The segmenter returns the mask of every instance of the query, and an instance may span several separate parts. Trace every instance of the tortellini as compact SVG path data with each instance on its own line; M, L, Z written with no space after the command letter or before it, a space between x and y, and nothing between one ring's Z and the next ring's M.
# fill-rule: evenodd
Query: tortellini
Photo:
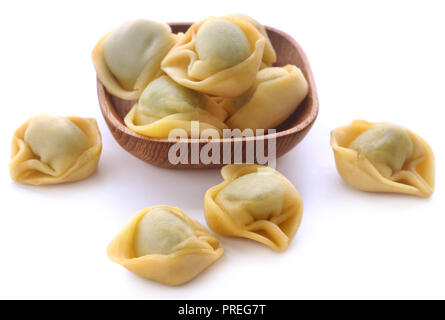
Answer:
M89 176L96 170L102 147L101 136L95 119L74 117L67 117L40 115L29 120L17 129L13 137L11 162L9 166L11 178L19 183L32 185L53 184L80 180Z
M192 25L163 60L161 66L163 71L169 75L172 79L183 86L208 94L223 97L234 97L238 96L248 89L253 83L261 64L266 39L252 24L246 21L232 17L224 17L220 18L210 17Z
M202 94L187 88L183 87L176 83L167 76L163 75L150 83L143 92L137 104L135 104L125 118L124 121L128 128L143 135L161 138L167 138L171 130L180 128L186 131L190 137L191 131L191 121L199 121L199 130L212 129L220 131L228 127L224 123L212 115L204 109L205 100Z
M348 126L337 128L331 132L331 144L335 157L337 169L342 178L351 185L364 191L405 193L422 197L428 197L434 192L434 157L432 149L420 136L405 128L387 123L372 123L360 120L355 120Z
M249 42L242 29L235 24L225 19L210 19L204 23L197 32L196 37L195 49L199 60L192 65L190 70L191 74L195 74L196 78L202 80L217 72L234 66L245 60L250 56L251 50Z
M129 100L133 100L138 99L141 93L151 80L160 75L160 63L167 53L173 46L179 36L173 34L170 28L167 24L141 19L137 19L123 24L102 38L96 45L91 56L99 79L110 93L122 99Z
M233 101L237 110L226 122L229 127L243 129L249 128L254 129L264 129L275 128L291 115L305 98L308 92L308 84L303 74L300 69L293 65L287 65L283 67L271 67L260 70L257 75L256 80L252 88Z
M180 285L191 280L217 260L225 250L219 246L219 240L210 234L201 224L190 217L178 208L164 205L159 205L146 208L138 212L126 225L123 229L112 241L108 247L107 252L111 260L123 266L132 272L142 277L170 285Z
M210 228L214 231L223 235L248 238L262 243L278 251L283 251L288 247L299 227L302 218L303 204L300 194L290 182L282 175L273 169L259 165L247 164L236 164L223 167L221 171L224 181L220 184L209 189L205 195L205 218Z
M266 41L264 49L264 52L262 60L266 65L270 65L276 62L277 58L276 53L273 47L269 37L263 25L251 17L243 14L237 13L233 13L235 14L229 14L228 17L232 17L249 22L250 23L265 37Z

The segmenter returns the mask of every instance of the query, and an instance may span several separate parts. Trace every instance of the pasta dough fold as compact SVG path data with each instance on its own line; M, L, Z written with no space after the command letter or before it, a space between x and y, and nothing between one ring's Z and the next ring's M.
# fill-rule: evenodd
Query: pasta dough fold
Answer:
M125 117L124 121L127 127L133 131L143 135L161 138L167 138L171 130L176 129L184 129L190 137L192 129L191 121L199 121L199 132L206 129L213 129L220 132L227 127L224 123L204 109L204 97L199 93L190 89L181 86L173 81L168 77L164 75L151 82L143 92L139 100Z
M143 209L134 215L119 234L112 241L108 246L107 253L111 260L123 266L132 272L142 277L170 285L180 285L191 280L217 260L223 254L224 249L220 247L218 239L213 236L198 222L190 217L178 208L164 205L159 205Z
M218 119L224 122L236 111L234 103L234 99L230 98L214 96L204 95L205 99L205 110L211 114Z
M232 13L234 14L229 14L228 17L232 17L238 19L251 23L265 38L266 39L263 56L262 60L265 64L270 66L271 64L275 63L277 59L275 50L274 50L273 46L264 26L257 21L251 17L243 14L237 13Z
M355 120L350 125L338 128L331 132L331 143L334 153L337 169L341 177L349 184L361 190L373 192L388 192L403 193L423 197L428 197L434 192L434 155L432 149L420 136L405 128L386 123L372 123L361 120Z
M301 70L295 66L291 65L287 65L283 67L271 67L260 70L257 75L254 85L242 95L234 100L235 109L237 110L226 122L229 127L234 128L245 129L249 128L254 129L264 129L275 128L284 121L294 112L304 99L308 92L308 84Z
M192 25L165 57L161 65L162 70L166 73L175 81L183 86L208 94L224 97L235 97L240 95L252 85L260 67L266 39L251 23L232 17L210 17Z
M260 242L277 251L284 251L289 245L299 227L302 218L303 204L300 194L290 182L282 175L273 169L259 165L247 164L236 164L223 167L221 173L224 179L222 183L211 188L205 193L205 217L208 225L213 231L223 235L247 238Z
M180 36L172 33L170 27L166 24L148 20L138 19L123 24L103 37L96 45L92 54L92 59L99 79L108 91L113 95L125 100L133 100L138 99L145 87L155 78L160 75L160 64L162 60Z
M19 183L32 185L55 184L80 180L89 176L96 170L102 147L101 136L95 119L74 117L56 117L44 115L40 115L29 120L23 124L15 131L12 143L12 154L9 166L11 178Z

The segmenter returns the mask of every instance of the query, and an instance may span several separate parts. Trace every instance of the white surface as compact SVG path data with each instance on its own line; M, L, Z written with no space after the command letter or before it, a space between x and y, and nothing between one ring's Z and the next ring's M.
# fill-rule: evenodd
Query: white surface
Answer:
M2 110L0 173L2 204L0 215L0 298L141 298L145 299L240 298L250 299L345 298L445 298L445 219L443 192L445 77L444 6L442 1L368 1L278 1L268 2L235 0L219 3L212 1L95 1L82 2L36 1L3 3L0 12L1 43L0 80ZM233 12L244 12L267 24L286 31L302 45L312 66L320 98L320 114L312 130L298 147L278 160L278 170L288 177L300 191L305 203L304 218L299 232L286 253L276 253L256 242L220 237L226 251L222 259L189 284L181 287L169 287L137 277L108 259L105 252L107 244L135 212L149 205L164 204L178 206L203 223L203 196L206 189L221 181L219 170L166 170L148 165L126 153L113 139L100 113L96 95L95 74L90 58L90 53L96 41L113 27L131 18L143 17L164 21L194 21L209 15L221 15ZM422 135L436 152L437 182L435 193L429 200L406 196L363 193L347 186L337 174L329 141L329 131L356 118L399 123ZM97 118L103 137L103 152L98 172L88 179L77 183L48 187L22 186L11 181L8 174L9 148L14 129L31 116L42 112L93 117Z

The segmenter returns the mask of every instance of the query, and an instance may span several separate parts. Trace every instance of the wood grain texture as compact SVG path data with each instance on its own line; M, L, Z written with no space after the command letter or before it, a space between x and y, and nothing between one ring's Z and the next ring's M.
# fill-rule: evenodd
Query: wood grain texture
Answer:
M142 160L153 165L168 168L206 168L223 166L222 145L230 146L231 152L230 162L239 161L233 157L235 148L242 148L242 162L246 162L246 141L264 142L264 154L268 155L268 143L270 139L276 139L276 156L280 157L297 145L306 135L312 126L318 114L318 98L312 72L308 61L303 51L296 41L284 32L270 27L265 27L277 54L277 62L273 65L280 66L291 64L298 66L304 74L309 84L309 94L292 115L278 127L276 133L262 136L251 137L218 139L213 141L193 139L188 139L183 143L187 145L189 157L189 164L171 164L168 159L168 153L171 146L177 142L170 141L166 138L153 138L140 135L127 128L123 122L124 117L136 102L123 100L109 94L99 80L97 80L97 89L100 107L105 120L114 138L125 150ZM195 163L191 163L190 151L200 149L208 143L216 144L220 149L220 163L216 164ZM186 31L192 23L169 23L174 33ZM255 158L253 162L259 162Z

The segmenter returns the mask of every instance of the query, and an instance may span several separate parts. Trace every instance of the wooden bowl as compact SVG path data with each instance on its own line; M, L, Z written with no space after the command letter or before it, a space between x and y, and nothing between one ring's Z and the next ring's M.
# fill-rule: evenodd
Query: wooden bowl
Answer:
M200 139L188 139L183 143L188 145L188 163L171 164L168 158L168 153L171 146L177 142L170 141L166 138L154 138L141 135L132 131L125 126L123 119L136 101L126 101L109 94L99 80L97 80L97 89L100 107L105 120L112 134L118 143L127 151L145 162L158 166L168 168L199 168L220 167L227 164L228 160L223 161L222 144L231 145L231 155L230 162L234 162L234 149L242 147L242 162L249 160L246 156L246 142L253 140L260 143L264 141L264 154L268 157L268 143L270 139L276 139L276 158L282 156L298 144L305 136L313 124L318 114L318 99L315 84L309 63L302 49L293 38L281 31L270 27L265 27L277 54L277 62L273 65L280 66L291 64L298 66L304 74L309 84L308 96L288 119L278 127L276 133L252 137L228 138L216 139L212 141ZM192 161L190 151L200 149L208 143L217 144L220 149L220 162L207 164L197 161ZM184 32L190 27L191 23L170 23L173 33ZM263 160L254 158L254 162L258 163Z

